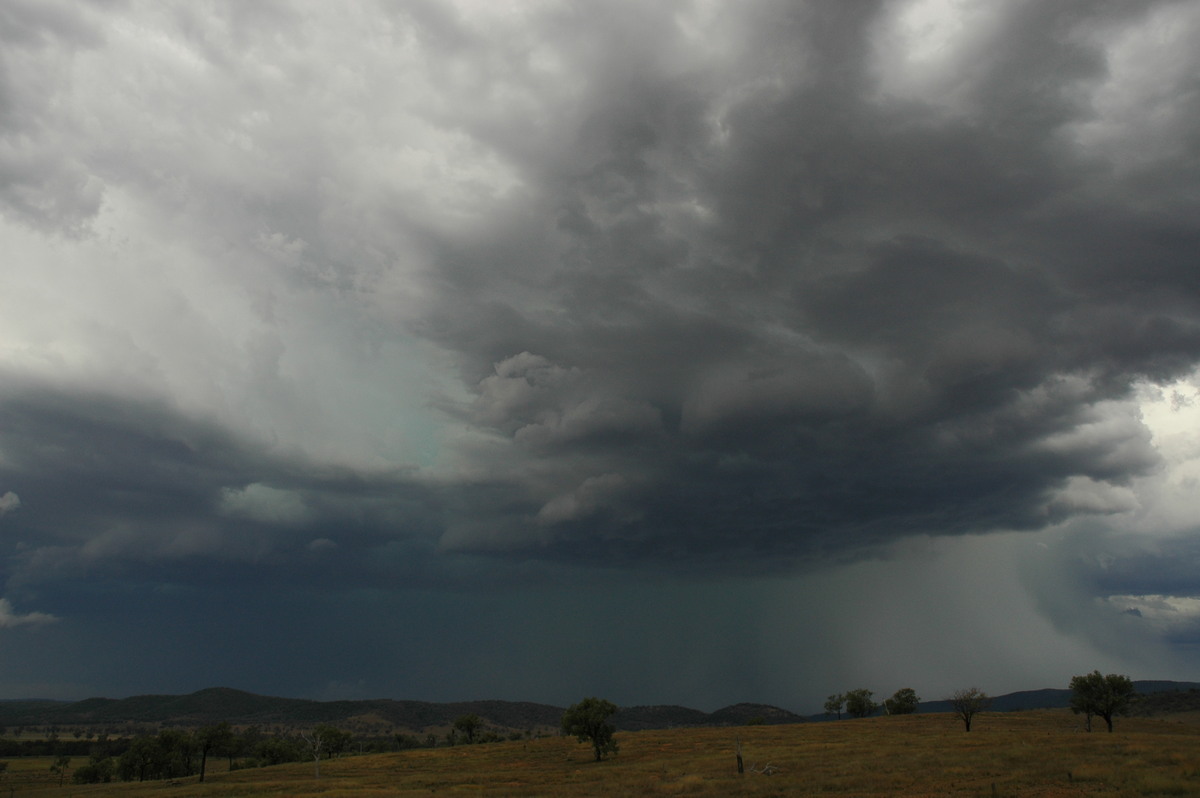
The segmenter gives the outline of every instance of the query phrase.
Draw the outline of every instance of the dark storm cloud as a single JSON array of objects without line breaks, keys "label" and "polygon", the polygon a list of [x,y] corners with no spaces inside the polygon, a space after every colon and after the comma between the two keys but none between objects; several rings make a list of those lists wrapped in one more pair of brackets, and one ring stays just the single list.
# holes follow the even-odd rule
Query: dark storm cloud
[{"label": "dark storm cloud", "polygon": [[[908,638],[910,674],[926,666],[958,679],[939,653],[945,619],[1009,642],[993,673],[1052,674],[1109,647],[1101,633],[1060,646],[1063,633],[1104,628],[1109,614],[1146,626],[1190,606],[1153,597],[1196,595],[1185,566],[1194,559],[1176,488],[1195,453],[1175,447],[1141,415],[1148,386],[1191,375],[1200,359],[1200,158],[1195,6],[1187,3],[695,2],[521,3],[403,1],[332,8],[322,3],[7,3],[0,11],[0,377],[0,649],[20,667],[23,694],[38,694],[42,671],[69,694],[76,653],[114,635],[152,663],[185,660],[202,687],[206,646],[235,662],[259,656],[254,685],[275,678],[254,630],[288,611],[268,646],[318,634],[298,647],[318,675],[288,675],[296,692],[347,679],[344,650],[384,652],[364,678],[391,690],[392,659],[420,661],[410,678],[435,682],[455,660],[453,684],[496,694],[460,651],[480,639],[511,685],[573,697],[581,678],[657,701],[643,673],[679,674],[679,650],[697,654],[679,695],[711,696],[751,659],[764,690],[792,683],[797,660],[829,682],[894,668],[841,631],[861,623]],[[206,619],[194,639],[173,622],[250,611],[231,636]],[[180,657],[117,626],[127,617],[176,641]],[[138,685],[111,651],[96,683]],[[613,683],[598,653],[632,651]],[[883,611],[910,598],[920,617],[900,624]],[[734,661],[723,641],[729,633],[759,649]],[[610,605],[642,624],[615,629]],[[1063,649],[1052,664],[1023,645]],[[47,647],[14,657],[30,633]],[[977,606],[962,599],[986,581]]]},{"label": "dark storm cloud", "polygon": [[432,492],[415,484],[410,473],[395,470],[372,474],[312,463],[301,455],[289,457],[257,451],[217,425],[189,418],[157,401],[81,393],[43,385],[21,385],[10,378],[0,394],[0,427],[5,430],[0,482],[14,489],[4,509],[35,508],[5,514],[2,545],[9,559],[8,588],[38,592],[43,585],[77,577],[130,584],[305,586],[315,589],[372,583],[417,585],[443,578],[424,572],[433,547],[438,511]]},{"label": "dark storm cloud", "polygon": [[[813,562],[868,553],[902,536],[1037,528],[1095,508],[1062,498],[1074,479],[1122,485],[1157,463],[1144,428],[1110,417],[1137,379],[1168,380],[1191,369],[1200,354],[1194,199],[1185,188],[1197,169],[1190,126],[1200,106],[1184,75],[1159,149],[1141,153],[1100,106],[1117,69],[1111,32],[1133,29],[1172,4],[1006,4],[975,20],[933,77],[918,75],[894,3],[762,3],[743,6],[609,4],[601,9],[552,6],[526,14],[520,42],[499,41],[472,21],[470,9],[423,3],[396,4],[377,29],[435,91],[410,101],[420,122],[392,122],[371,69],[353,70],[349,86],[375,85],[383,132],[419,137],[430,124],[463,139],[456,154],[490,162],[512,180],[502,195],[476,181],[447,203],[474,209],[470,224],[452,224],[416,207],[397,185],[353,201],[357,158],[387,154],[377,143],[335,151],[338,129],[315,126],[293,139],[275,132],[267,160],[250,161],[234,146],[270,117],[306,119],[294,101],[260,112],[221,83],[247,52],[243,79],[293,88],[314,104],[328,99],[263,39],[265,26],[316,47],[324,34],[280,8],[221,26],[182,11],[157,19],[181,41],[180,81],[195,88],[204,141],[193,189],[177,195],[158,179],[185,132],[162,124],[133,161],[117,146],[98,149],[115,189],[139,191],[189,213],[169,222],[183,232],[206,221],[253,242],[284,278],[271,284],[233,258],[222,268],[252,296],[257,325],[279,325],[284,291],[308,291],[293,318],[332,298],[328,317],[285,344],[276,331],[225,344],[252,353],[246,405],[299,431],[315,414],[280,365],[318,340],[347,343],[364,364],[394,336],[381,322],[406,290],[396,323],[451,353],[463,388],[437,400],[450,424],[475,430],[452,440],[436,477],[361,480],[398,497],[365,527],[412,524],[425,540],[439,528],[443,550],[611,560]],[[47,539],[115,540],[116,532],[81,533],[83,515],[138,529],[182,517],[196,548],[222,549],[228,529],[247,530],[231,550],[270,548],[302,527],[311,540],[340,540],[321,526],[377,510],[343,482],[265,455],[215,421],[199,451],[149,421],[97,416],[108,400],[64,392],[42,407],[10,392],[7,473],[25,504],[42,506],[71,474],[71,496],[37,516]],[[20,77],[54,41],[73,53],[105,42],[91,24],[14,5],[5,65],[13,141],[55,110],[24,91]],[[15,178],[7,201],[19,220],[74,232],[99,207],[99,183],[27,202]],[[42,175],[76,168],[53,137],[12,163]],[[261,172],[253,199],[239,194],[233,164]],[[346,393],[370,380],[358,365]]]},{"label": "dark storm cloud", "polygon": [[[940,534],[1045,526],[1083,509],[1053,499],[1075,477],[1122,485],[1158,463],[1144,428],[1104,419],[1106,402],[1126,398],[1137,379],[1168,380],[1186,373],[1200,354],[1200,319],[1194,263],[1200,232],[1179,213],[1177,179],[1162,188],[1144,178],[1156,163],[1124,170],[1077,143],[1072,127],[1094,121],[1088,95],[1110,77],[1104,49],[1086,31],[1143,20],[1155,7],[1014,4],[1000,8],[977,53],[964,54],[951,109],[931,99],[888,96],[872,59],[884,9],[868,4],[754,4],[725,45],[723,69],[667,70],[678,38],[630,39],[612,47],[615,59],[586,83],[560,142],[525,173],[527,201],[555,220],[560,257],[534,260],[491,235],[446,258],[450,289],[426,331],[460,353],[477,397],[474,420],[504,441],[494,475],[512,490],[479,502],[479,517],[447,535],[453,548],[525,548],[548,556],[672,560],[736,555],[806,560],[863,550],[918,531]],[[568,430],[623,424],[629,436],[574,437]],[[1186,93],[1178,119],[1195,118],[1197,97]],[[1194,176],[1196,159],[1183,158],[1177,168]]]}]

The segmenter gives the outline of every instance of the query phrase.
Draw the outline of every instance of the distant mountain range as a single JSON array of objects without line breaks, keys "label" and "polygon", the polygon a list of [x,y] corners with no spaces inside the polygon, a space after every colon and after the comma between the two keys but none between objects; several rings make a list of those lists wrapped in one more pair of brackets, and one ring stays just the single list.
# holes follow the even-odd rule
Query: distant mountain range
[{"label": "distant mountain range", "polygon": [[[487,727],[503,731],[540,732],[558,729],[564,708],[545,704],[493,700],[444,703],[382,699],[350,701],[319,701],[263,696],[229,688],[210,688],[186,695],[145,695],[121,699],[91,698],[76,702],[40,700],[0,700],[0,727],[85,727],[117,734],[131,726],[199,726],[226,721],[236,726],[257,726],[290,729],[324,723],[343,725],[363,733],[390,734],[394,732],[423,733],[448,729],[459,716],[477,714]],[[773,706],[758,704],[737,704],[709,713],[674,705],[623,707],[613,718],[616,727],[628,731],[658,728],[795,723],[830,720],[823,713],[806,717]],[[1148,698],[1143,701],[1143,710],[1180,711],[1200,709],[1200,682],[1140,681],[1134,683],[1139,694],[1171,693],[1156,704]],[[991,710],[1002,711],[1068,707],[1070,691],[1063,688],[1011,693],[993,698]],[[950,712],[949,701],[922,702],[919,712]]]}]

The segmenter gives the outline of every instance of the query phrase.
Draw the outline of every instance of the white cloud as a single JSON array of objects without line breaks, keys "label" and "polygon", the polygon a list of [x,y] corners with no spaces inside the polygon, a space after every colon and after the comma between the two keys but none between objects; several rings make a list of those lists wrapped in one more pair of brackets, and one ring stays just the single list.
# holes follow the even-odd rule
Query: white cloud
[{"label": "white cloud", "polygon": [[19,508],[21,506],[21,502],[17,494],[11,491],[9,491],[0,496],[0,516]]},{"label": "white cloud", "polygon": [[574,491],[553,498],[540,509],[537,515],[538,524],[551,525],[580,519],[609,506],[627,486],[626,480],[618,474],[606,474],[587,478]]},{"label": "white cloud", "polygon": [[265,523],[292,525],[303,524],[309,517],[309,511],[302,496],[292,491],[278,489],[258,483],[253,483],[243,488],[227,488],[222,491],[220,502],[220,511],[227,515],[246,518]]},{"label": "white cloud", "polygon": [[1104,597],[1097,601],[1117,612],[1132,614],[1143,619],[1163,634],[1184,634],[1193,633],[1200,625],[1200,598],[1152,594],[1148,595],[1115,595]]},{"label": "white cloud", "polygon": [[22,614],[15,612],[9,600],[4,598],[0,598],[0,628],[8,628],[25,625],[37,626],[55,622],[59,619],[49,614],[38,612],[33,612]]},{"label": "white cloud", "polygon": [[1085,477],[1076,476],[1070,478],[1065,486],[1055,493],[1048,506],[1051,512],[1110,514],[1128,512],[1138,509],[1140,505],[1136,494],[1131,489],[1098,481]]}]

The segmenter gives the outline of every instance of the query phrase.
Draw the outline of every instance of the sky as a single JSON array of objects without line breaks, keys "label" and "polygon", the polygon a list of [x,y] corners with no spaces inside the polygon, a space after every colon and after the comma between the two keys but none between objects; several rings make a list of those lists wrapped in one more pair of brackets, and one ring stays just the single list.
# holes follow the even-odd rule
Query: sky
[{"label": "sky", "polygon": [[214,685],[312,699],[525,700],[564,705],[594,694],[624,705],[766,703],[813,714],[831,693],[867,687],[881,699],[907,686],[929,701],[973,685],[993,694],[1058,686],[1094,668],[1142,679],[1200,680],[1200,3],[1180,1],[894,0],[890,2],[457,0],[272,1],[5,0],[0,22],[0,698],[183,694]]}]

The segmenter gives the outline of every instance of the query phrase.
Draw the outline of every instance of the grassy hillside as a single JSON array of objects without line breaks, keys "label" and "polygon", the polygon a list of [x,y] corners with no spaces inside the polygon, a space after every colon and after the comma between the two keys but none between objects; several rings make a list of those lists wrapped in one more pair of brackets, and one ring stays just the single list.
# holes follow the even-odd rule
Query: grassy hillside
[{"label": "grassy hillside", "polygon": [[[318,782],[312,763],[213,774],[204,786],[189,778],[179,783],[118,784],[38,790],[44,798],[171,795],[180,798],[215,796],[405,796],[485,793],[490,796],[735,795],[826,794],[849,796],[1092,796],[1200,795],[1200,727],[1152,719],[1119,719],[1115,733],[1082,733],[1079,718],[1061,710],[982,714],[969,734],[951,716],[931,714],[841,721],[833,723],[631,732],[618,734],[619,755],[596,764],[587,746],[562,738],[351,757],[322,763]],[[769,763],[775,773],[735,772],[735,738],[740,738],[747,767],[760,771]]]}]

